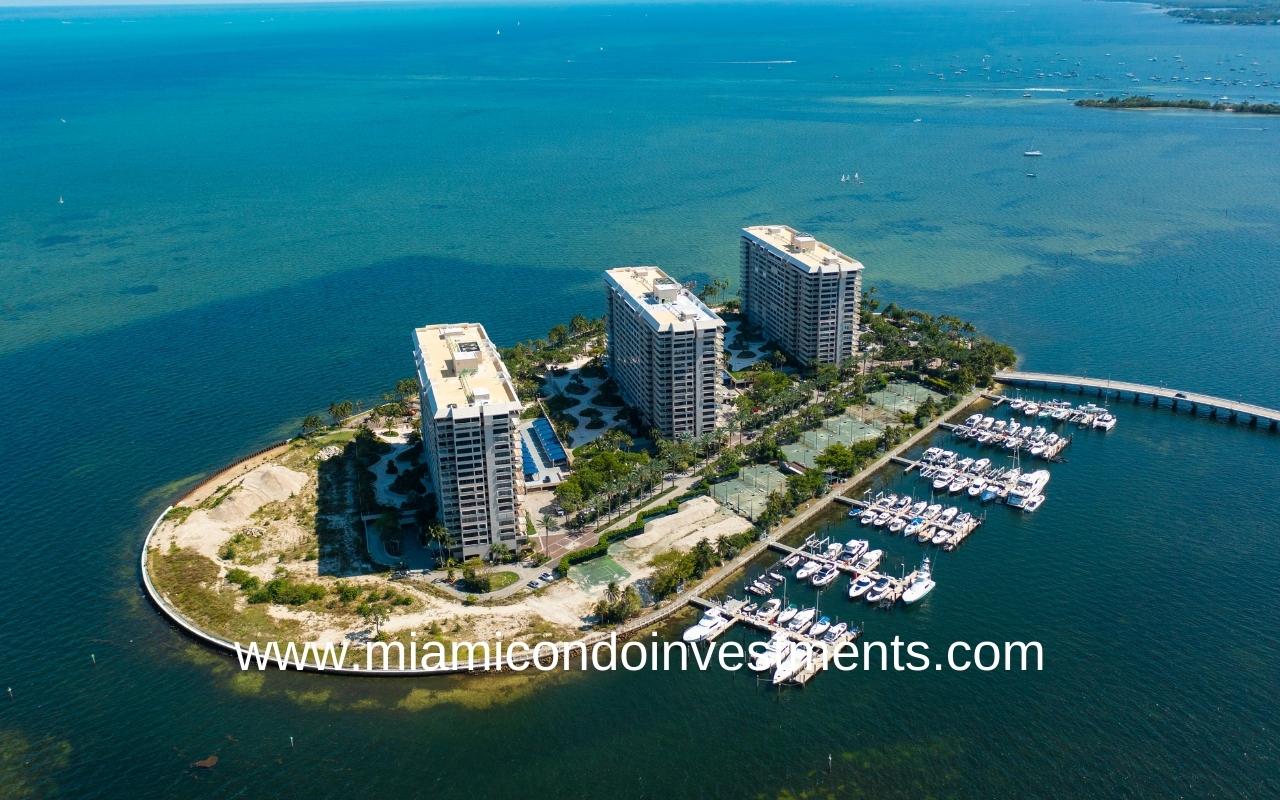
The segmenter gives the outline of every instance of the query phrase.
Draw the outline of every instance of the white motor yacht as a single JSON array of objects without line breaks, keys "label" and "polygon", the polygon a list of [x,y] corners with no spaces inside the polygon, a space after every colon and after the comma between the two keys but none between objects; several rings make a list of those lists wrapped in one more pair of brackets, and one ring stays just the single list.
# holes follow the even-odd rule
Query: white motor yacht
[{"label": "white motor yacht", "polygon": [[839,573],[839,571],[834,565],[828,565],[819,570],[811,579],[811,584],[816,587],[823,587],[832,583]]},{"label": "white motor yacht", "polygon": [[813,646],[807,642],[800,642],[795,644],[785,658],[781,659],[775,669],[772,681],[774,685],[782,684],[790,680],[800,673],[810,664],[813,654]]},{"label": "white motor yacht", "polygon": [[903,531],[904,536],[913,536],[918,534],[925,525],[925,520],[921,517],[918,516],[911,519],[909,523],[907,523]]},{"label": "white motor yacht", "polygon": [[796,578],[802,581],[808,579],[820,569],[821,565],[818,561],[808,560],[796,571]]},{"label": "white motor yacht", "polygon": [[872,508],[867,508],[860,513],[859,518],[859,522],[863,525],[868,525],[875,521],[876,513]]},{"label": "white motor yacht", "polygon": [[850,583],[848,594],[849,599],[857,599],[863,596],[873,586],[874,582],[869,576],[863,575]]},{"label": "white motor yacht", "polygon": [[771,598],[761,606],[757,614],[758,617],[766,622],[771,622],[776,618],[781,608],[782,601],[777,598]]},{"label": "white motor yacht", "polygon": [[808,631],[808,635],[814,638],[820,638],[830,630],[831,626],[831,621],[829,616],[821,616]]},{"label": "white motor yacht", "polygon": [[754,656],[749,664],[751,670],[757,672],[764,672],[773,670],[782,659],[788,654],[795,643],[783,633],[779,632],[774,634],[765,645],[763,650],[759,652]]},{"label": "white motor yacht", "polygon": [[948,490],[951,493],[958,493],[965,489],[969,482],[970,478],[964,474],[958,474],[949,485]]},{"label": "white motor yacht", "polygon": [[944,511],[942,512],[937,521],[945,525],[950,523],[956,516],[959,512],[959,508],[955,507],[949,507]]},{"label": "white motor yacht", "polygon": [[697,623],[684,631],[682,637],[684,642],[693,642],[702,641],[717,633],[729,624],[730,620],[722,615],[718,609],[709,609]]},{"label": "white motor yacht", "polygon": [[969,497],[974,498],[978,497],[985,489],[987,482],[985,478],[978,478],[970,483],[966,490]]},{"label": "white motor yacht", "polygon": [[883,551],[879,549],[875,549],[863,554],[854,566],[857,571],[865,571],[874,569],[878,566],[883,556]]},{"label": "white motor yacht", "polygon": [[844,544],[844,553],[848,554],[849,558],[856,559],[863,555],[871,544],[868,540],[856,539],[851,539]]},{"label": "white motor yacht", "polygon": [[898,533],[902,531],[908,522],[902,517],[896,517],[889,523],[888,530],[892,533]]},{"label": "white motor yacht", "polygon": [[1024,512],[1034,512],[1042,505],[1045,500],[1045,495],[1041,494],[1038,494],[1026,500],[1022,507]]},{"label": "white motor yacht", "polygon": [[813,620],[817,610],[813,608],[806,608],[799,611],[790,621],[787,625],[788,630],[796,632],[803,632]]},{"label": "white motor yacht", "polygon": [[841,640],[846,634],[848,630],[848,624],[843,622],[838,622],[828,630],[822,638],[822,641],[829,644],[833,644]]},{"label": "white motor yacht", "polygon": [[1019,477],[1015,485],[1009,490],[1007,502],[1011,507],[1022,508],[1026,502],[1037,495],[1041,494],[1050,477],[1048,470],[1037,470],[1025,474]]},{"label": "white motor yacht", "polygon": [[927,521],[932,520],[940,514],[942,510],[941,504],[932,504],[927,507],[925,511],[921,516]]},{"label": "white motor yacht", "polygon": [[867,592],[865,596],[867,601],[873,603],[878,602],[886,596],[893,587],[889,578],[882,576],[875,583]]},{"label": "white motor yacht", "polygon": [[936,533],[929,540],[932,545],[942,545],[946,543],[952,535],[952,534],[945,530],[941,529],[937,529]]},{"label": "white motor yacht", "polygon": [[1115,416],[1109,413],[1104,413],[1099,415],[1093,420],[1092,425],[1095,428],[1100,428],[1107,431],[1112,430],[1115,426],[1117,421]]},{"label": "white motor yacht", "polygon": [[885,527],[894,516],[888,511],[883,511],[877,515],[873,522],[874,527]]},{"label": "white motor yacht", "polygon": [[916,572],[902,594],[903,603],[911,604],[917,602],[930,592],[936,584],[932,578],[930,561],[927,556],[923,560],[921,566]]},{"label": "white motor yacht", "polygon": [[939,491],[945,490],[954,478],[955,472],[950,469],[946,469],[939,473],[932,483],[933,489]]}]

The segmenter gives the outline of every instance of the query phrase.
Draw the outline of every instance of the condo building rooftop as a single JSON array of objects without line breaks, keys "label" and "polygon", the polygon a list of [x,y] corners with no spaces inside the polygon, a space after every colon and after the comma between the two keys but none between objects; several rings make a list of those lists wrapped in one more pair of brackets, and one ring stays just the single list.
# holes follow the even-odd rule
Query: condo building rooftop
[{"label": "condo building rooftop", "polygon": [[475,323],[433,325],[417,328],[414,333],[418,358],[419,378],[427,391],[433,416],[444,417],[453,409],[476,407],[492,404],[520,404],[515,388],[497,350],[489,339],[482,325]]},{"label": "condo building rooftop", "polygon": [[629,306],[639,311],[656,330],[702,330],[724,326],[722,319],[699,298],[659,268],[651,266],[632,266],[606,270],[606,281],[626,299]]},{"label": "condo building rooftop", "polygon": [[812,235],[800,232],[786,225],[766,225],[743,228],[743,233],[777,251],[790,262],[811,272],[831,272],[850,269],[859,270],[863,269],[861,262],[815,239]]}]

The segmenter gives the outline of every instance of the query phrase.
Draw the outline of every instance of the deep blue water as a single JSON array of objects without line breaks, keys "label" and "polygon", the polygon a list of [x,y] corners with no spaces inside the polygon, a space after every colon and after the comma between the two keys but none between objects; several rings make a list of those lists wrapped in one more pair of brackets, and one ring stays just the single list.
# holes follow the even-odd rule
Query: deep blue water
[{"label": "deep blue water", "polygon": [[[1028,368],[1101,374],[1280,404],[1278,127],[1266,117],[1078,110],[1067,101],[1097,92],[1275,99],[1280,75],[1280,31],[1180,25],[1137,4],[1065,2],[1032,3],[463,8],[385,7],[0,11],[0,399],[11,415],[0,456],[0,530],[7,545],[0,673],[15,698],[0,701],[1,784],[47,796],[348,796],[355,791],[453,796],[782,796],[825,787],[836,796],[1271,796],[1276,794],[1276,553],[1271,537],[1280,438],[1129,406],[1112,435],[1082,437],[1054,473],[1048,504],[1033,516],[999,516],[938,567],[939,588],[920,608],[867,618],[869,636],[1044,640],[1049,666],[1041,675],[830,675],[780,697],[732,675],[594,675],[490,691],[465,681],[367,682],[277,675],[249,684],[162,624],[138,593],[136,559],[145,529],[181,485],[293,430],[300,418],[340,397],[373,397],[410,370],[408,330],[425,322],[478,319],[505,344],[602,305],[599,271],[623,263],[658,263],[680,277],[736,276],[736,228],[764,221],[792,222],[860,258],[883,296],[965,316],[1017,347]],[[214,751],[223,759],[213,772],[193,774],[186,765]],[[904,562],[920,557],[916,546],[887,541]],[[865,184],[851,189],[837,178],[857,169]],[[1027,87],[1070,89],[1022,97]]]}]

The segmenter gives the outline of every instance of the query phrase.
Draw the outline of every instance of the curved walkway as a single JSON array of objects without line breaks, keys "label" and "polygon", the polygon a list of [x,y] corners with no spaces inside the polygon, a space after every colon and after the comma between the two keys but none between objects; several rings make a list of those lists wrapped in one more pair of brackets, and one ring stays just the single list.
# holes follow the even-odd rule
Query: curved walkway
[{"label": "curved walkway", "polygon": [[1153,405],[1158,405],[1161,400],[1167,400],[1174,411],[1185,404],[1194,413],[1198,413],[1200,408],[1207,408],[1211,417],[1225,415],[1232,421],[1240,421],[1241,417],[1247,418],[1250,424],[1264,426],[1273,431],[1280,425],[1280,410],[1204,394],[1129,382],[1106,380],[1081,376],[1019,371],[1001,371],[994,374],[994,379],[1004,384],[1063,388],[1083,394],[1088,389],[1100,395],[1132,396],[1136,401],[1145,396],[1150,397]]}]

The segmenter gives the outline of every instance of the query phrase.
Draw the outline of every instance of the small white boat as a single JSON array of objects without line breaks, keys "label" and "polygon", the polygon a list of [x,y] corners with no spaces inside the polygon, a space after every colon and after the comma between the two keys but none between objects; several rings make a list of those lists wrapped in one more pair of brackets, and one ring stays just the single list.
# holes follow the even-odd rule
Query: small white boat
[{"label": "small white boat", "polygon": [[774,634],[766,644],[763,650],[755,655],[749,664],[751,670],[757,672],[764,672],[773,670],[782,659],[786,657],[794,645],[793,641],[784,634],[780,632]]},{"label": "small white boat", "polygon": [[949,507],[938,517],[938,522],[945,525],[951,522],[960,511],[957,507]]},{"label": "small white boat", "polygon": [[942,508],[941,504],[932,504],[927,507],[925,511],[921,516],[927,521],[934,519],[942,512]]},{"label": "small white boat", "polygon": [[1029,403],[1023,407],[1022,411],[1024,415],[1029,417],[1036,416],[1040,410],[1040,406],[1033,402],[1034,403]]},{"label": "small white boat", "polygon": [[917,517],[927,508],[927,501],[918,501],[910,507],[907,513],[912,517]]},{"label": "small white boat", "polygon": [[918,541],[922,543],[927,543],[942,529],[934,526],[929,526],[920,530],[917,536]]},{"label": "small white boat", "polygon": [[934,545],[941,545],[946,543],[951,538],[952,534],[945,530],[941,529],[937,529],[935,534],[930,539],[930,543]]},{"label": "small white boat", "polygon": [[904,603],[909,604],[917,602],[930,592],[936,584],[932,578],[930,561],[927,556],[923,560],[921,567],[917,571],[903,592],[902,599]]},{"label": "small white boat", "polygon": [[991,460],[988,458],[982,458],[974,463],[973,468],[975,472],[983,472],[989,468],[991,464]]},{"label": "small white boat", "polygon": [[1092,423],[1092,427],[1102,429],[1108,431],[1112,430],[1116,424],[1116,417],[1107,412],[1096,416]]},{"label": "small white boat", "polygon": [[1045,495],[1041,494],[1038,494],[1025,501],[1022,508],[1025,512],[1034,512],[1042,505],[1045,500]]},{"label": "small white boat", "polygon": [[777,625],[785,625],[795,617],[798,612],[798,610],[796,606],[792,604],[787,606],[784,610],[781,611],[776,620]]},{"label": "small white boat", "polygon": [[840,621],[830,628],[822,638],[823,642],[833,644],[837,642],[846,635],[848,628],[848,624]]},{"label": "small white boat", "polygon": [[[1023,156],[1028,157],[1040,157],[1044,154],[1038,150],[1029,150],[1024,152]],[[1024,94],[1024,97],[1029,96],[1028,94]]]},{"label": "small white boat", "polygon": [[907,521],[901,517],[896,517],[889,523],[888,530],[892,533],[899,533],[905,528]]},{"label": "small white boat", "polygon": [[874,527],[884,527],[892,518],[892,514],[886,510],[877,515],[877,516],[873,522]]},{"label": "small white boat", "polygon": [[848,594],[848,599],[857,599],[866,594],[869,589],[873,586],[874,582],[869,576],[863,575],[850,583]]},{"label": "small white boat", "polygon": [[821,565],[818,561],[808,560],[797,570],[795,577],[799,580],[806,580],[816,573],[820,569]]},{"label": "small white boat", "polygon": [[783,566],[787,568],[794,568],[800,561],[800,554],[793,554],[782,561]]},{"label": "small white boat", "polygon": [[982,478],[979,478],[972,481],[966,490],[968,496],[972,498],[979,497],[986,487],[986,480]]},{"label": "small white boat", "polygon": [[827,616],[821,616],[813,625],[808,632],[808,635],[814,638],[820,638],[830,630],[831,626],[831,619]]},{"label": "small white boat", "polygon": [[1010,408],[1015,411],[1019,410],[1024,406],[1026,401],[1020,398],[1010,401],[1009,404]]},{"label": "small white boat", "polygon": [[837,542],[833,542],[829,544],[828,543],[825,554],[827,558],[832,559],[836,558],[840,554],[843,549],[843,544]]},{"label": "small white boat", "polygon": [[781,600],[777,598],[771,598],[761,607],[757,613],[758,617],[766,622],[771,622],[776,618],[781,608]]},{"label": "small white boat", "polygon": [[868,525],[873,523],[876,517],[876,512],[872,509],[868,508],[859,514],[859,522],[863,525]]},{"label": "small white boat", "polygon": [[912,519],[905,527],[903,532],[905,536],[913,536],[918,534],[925,525],[925,520],[921,517],[917,516]]},{"label": "small white boat", "polygon": [[960,474],[951,482],[948,488],[948,491],[953,494],[958,493],[964,490],[968,484],[970,479],[967,475]]}]

